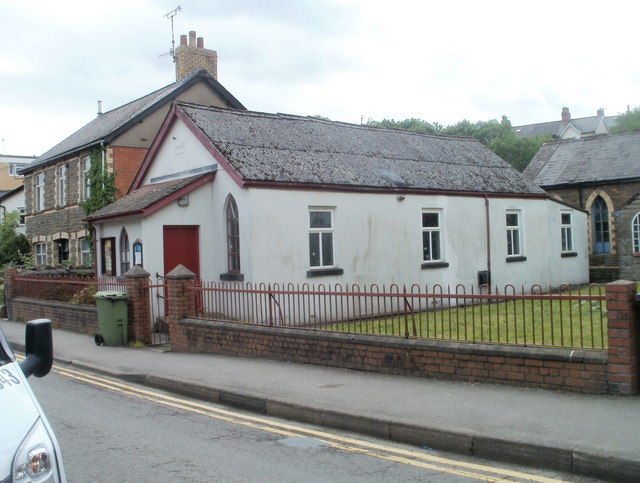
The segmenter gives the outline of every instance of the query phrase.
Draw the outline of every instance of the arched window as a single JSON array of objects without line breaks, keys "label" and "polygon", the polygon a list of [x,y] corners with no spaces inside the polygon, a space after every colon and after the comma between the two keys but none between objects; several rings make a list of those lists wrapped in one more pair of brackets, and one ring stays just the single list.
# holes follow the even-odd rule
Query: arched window
[{"label": "arched window", "polygon": [[121,231],[119,240],[120,262],[120,275],[124,275],[130,268],[130,252],[128,234],[124,226]]},{"label": "arched window", "polygon": [[228,273],[240,273],[240,247],[239,224],[238,208],[233,196],[229,196],[226,207],[227,248],[228,266]]},{"label": "arched window", "polygon": [[640,254],[640,213],[637,213],[632,220],[632,224],[631,229],[632,233],[633,253],[636,254]]},{"label": "arched window", "polygon": [[605,200],[599,195],[593,202],[591,211],[593,231],[593,241],[594,253],[610,253],[610,235],[608,209]]}]

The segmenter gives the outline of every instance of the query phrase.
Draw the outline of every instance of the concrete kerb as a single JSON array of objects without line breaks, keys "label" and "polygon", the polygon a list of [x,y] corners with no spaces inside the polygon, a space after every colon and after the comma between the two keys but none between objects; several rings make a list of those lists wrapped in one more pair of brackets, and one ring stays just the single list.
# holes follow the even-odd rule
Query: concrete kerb
[{"label": "concrete kerb", "polygon": [[617,457],[613,455],[602,454],[602,452],[589,451],[578,449],[573,451],[572,472],[577,475],[583,475],[612,481],[627,482],[638,482],[640,471],[640,463]]},{"label": "concrete kerb", "polygon": [[[274,417],[330,428],[343,430],[425,448],[481,457],[496,461],[548,468],[577,475],[622,482],[636,482],[640,469],[640,462],[611,455],[595,449],[554,447],[532,444],[514,440],[497,439],[476,434],[465,434],[451,430],[406,424],[398,421],[386,421],[343,412],[305,406],[234,392],[224,391],[209,387],[175,380],[151,374],[127,373],[109,370],[83,362],[54,358],[58,364],[86,370],[91,372],[208,402],[224,405]],[[24,352],[24,345],[12,344],[15,350]]]}]

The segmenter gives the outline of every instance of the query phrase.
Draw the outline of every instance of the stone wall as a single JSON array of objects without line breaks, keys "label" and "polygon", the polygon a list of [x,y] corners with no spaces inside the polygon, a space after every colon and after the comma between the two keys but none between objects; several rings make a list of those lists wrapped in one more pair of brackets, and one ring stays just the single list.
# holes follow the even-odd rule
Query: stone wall
[{"label": "stone wall", "polygon": [[[617,216],[622,208],[640,192],[640,182],[618,182],[556,189],[552,188],[546,190],[552,195],[557,195],[566,203],[585,209],[587,201],[594,192],[599,191],[606,193],[612,204],[610,215],[610,230],[611,254],[590,254],[590,281],[595,283],[608,282],[621,278],[628,278],[629,271],[625,270],[625,263],[629,262],[630,249],[628,228],[626,221]],[[633,279],[639,280],[637,274]]]},{"label": "stone wall", "polygon": [[[82,156],[63,160],[55,164],[25,175],[24,179],[26,212],[26,237],[32,243],[46,243],[47,251],[47,266],[59,266],[56,239],[69,239],[69,261],[75,265],[80,264],[80,252],[79,239],[89,235],[86,222],[81,220],[86,214],[79,204],[82,200],[80,192],[81,184],[81,170]],[[57,192],[56,169],[63,164],[67,166],[66,181],[66,206],[57,206]],[[44,210],[35,211],[35,196],[34,183],[35,175],[43,171],[45,176],[44,191]]]},{"label": "stone wall", "polygon": [[640,280],[640,253],[634,255],[633,248],[632,223],[633,219],[640,211],[640,197],[634,199],[620,210],[620,215],[617,220],[619,246],[620,278],[628,280]]}]

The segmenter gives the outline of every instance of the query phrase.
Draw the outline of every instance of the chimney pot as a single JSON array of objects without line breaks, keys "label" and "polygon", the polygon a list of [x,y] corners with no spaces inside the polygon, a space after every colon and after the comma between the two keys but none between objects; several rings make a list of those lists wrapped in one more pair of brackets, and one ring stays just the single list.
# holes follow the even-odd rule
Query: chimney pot
[{"label": "chimney pot", "polygon": [[98,100],[98,110],[97,114],[99,117],[103,114],[102,109],[102,101],[100,100]]},{"label": "chimney pot", "polygon": [[213,78],[217,80],[217,51],[204,48],[204,39],[201,37],[196,38],[196,31],[190,31],[188,35],[189,39],[187,45],[187,35],[181,35],[181,45],[175,49],[175,53],[176,81],[179,81],[197,70],[205,69]]}]

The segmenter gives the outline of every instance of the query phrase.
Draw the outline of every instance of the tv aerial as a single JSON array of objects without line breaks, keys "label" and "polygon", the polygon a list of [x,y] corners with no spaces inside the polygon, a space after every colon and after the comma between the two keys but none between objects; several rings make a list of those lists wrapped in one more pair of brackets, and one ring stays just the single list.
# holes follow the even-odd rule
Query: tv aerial
[{"label": "tv aerial", "polygon": [[167,53],[161,54],[160,57],[167,55],[171,55],[175,63],[175,43],[174,28],[174,24],[173,20],[177,13],[183,9],[178,4],[177,8],[171,11],[164,15],[164,17],[170,20],[171,24],[171,34],[172,38],[170,51]]}]

